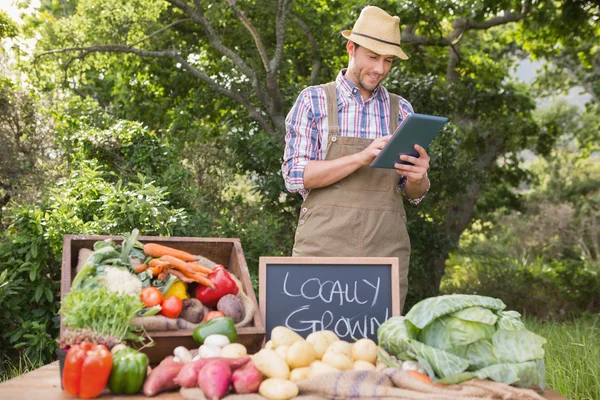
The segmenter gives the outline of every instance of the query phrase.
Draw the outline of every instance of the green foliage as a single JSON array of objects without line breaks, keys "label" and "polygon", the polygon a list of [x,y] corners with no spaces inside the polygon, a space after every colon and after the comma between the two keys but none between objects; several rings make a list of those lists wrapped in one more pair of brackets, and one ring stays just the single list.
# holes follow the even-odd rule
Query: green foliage
[{"label": "green foliage", "polygon": [[600,368],[600,318],[596,315],[587,315],[571,321],[559,323],[555,321],[544,322],[530,318],[524,318],[524,323],[528,329],[544,337],[549,341],[545,344],[546,377],[547,386],[570,399],[592,400],[600,398],[600,382],[597,378],[597,372]]},{"label": "green foliage", "polygon": [[5,10],[0,10],[0,40],[4,38],[11,38],[16,36],[18,31],[17,25],[12,21],[8,15]]},{"label": "green foliage", "polygon": [[147,181],[142,175],[126,184],[119,180],[92,161],[77,163],[70,175],[56,183],[38,205],[14,206],[7,210],[9,225],[0,244],[0,271],[5,277],[7,284],[2,289],[0,318],[2,349],[6,349],[5,357],[14,358],[20,349],[35,363],[48,362],[52,359],[59,327],[58,315],[63,234],[126,234],[136,227],[145,235],[161,235],[180,234],[188,222],[185,210],[169,207],[166,190]]}]

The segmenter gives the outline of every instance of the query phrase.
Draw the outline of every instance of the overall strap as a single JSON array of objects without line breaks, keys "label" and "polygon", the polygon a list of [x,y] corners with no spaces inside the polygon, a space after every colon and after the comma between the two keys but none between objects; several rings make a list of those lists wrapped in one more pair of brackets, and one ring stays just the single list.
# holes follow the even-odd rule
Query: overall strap
[{"label": "overall strap", "polygon": [[339,130],[338,118],[337,95],[335,82],[329,82],[329,83],[321,85],[324,89],[327,101],[328,132],[330,136],[334,136],[338,134]]},{"label": "overall strap", "polygon": [[390,112],[389,133],[390,135],[394,133],[398,126],[399,112],[399,96],[393,93],[389,93],[390,101]]}]

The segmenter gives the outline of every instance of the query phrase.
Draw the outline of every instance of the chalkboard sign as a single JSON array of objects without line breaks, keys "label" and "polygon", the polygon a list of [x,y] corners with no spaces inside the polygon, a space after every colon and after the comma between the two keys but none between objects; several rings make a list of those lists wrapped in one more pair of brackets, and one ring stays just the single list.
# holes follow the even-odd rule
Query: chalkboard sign
[{"label": "chalkboard sign", "polygon": [[389,318],[400,314],[399,271],[398,258],[310,257],[261,257],[259,263],[259,302],[268,340],[272,329],[276,326],[285,326],[305,337],[313,332],[325,329],[334,331],[342,340],[353,341],[352,337],[359,338],[367,337],[377,341],[377,328]]}]

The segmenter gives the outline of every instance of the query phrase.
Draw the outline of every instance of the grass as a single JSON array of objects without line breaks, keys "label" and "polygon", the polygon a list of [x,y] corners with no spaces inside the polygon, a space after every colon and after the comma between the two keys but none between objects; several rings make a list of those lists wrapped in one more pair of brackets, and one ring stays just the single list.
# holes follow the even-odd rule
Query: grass
[{"label": "grass", "polygon": [[31,361],[26,356],[22,356],[17,361],[13,361],[9,359],[5,359],[0,368],[0,383],[10,379],[26,373],[31,371],[42,366],[41,364],[39,365],[35,364]]},{"label": "grass", "polygon": [[548,387],[572,400],[596,400],[600,398],[600,315],[583,317],[574,321],[557,323],[553,322],[543,322],[525,317],[524,322],[528,329],[546,338],[549,342],[544,346],[546,355],[546,382]]}]

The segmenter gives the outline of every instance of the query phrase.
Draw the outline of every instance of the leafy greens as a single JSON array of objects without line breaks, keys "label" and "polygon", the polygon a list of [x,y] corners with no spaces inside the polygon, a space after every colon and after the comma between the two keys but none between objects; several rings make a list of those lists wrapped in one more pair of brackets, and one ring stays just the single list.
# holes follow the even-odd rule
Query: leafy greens
[{"label": "leafy greens", "polygon": [[432,378],[441,383],[458,383],[472,378],[489,379],[526,388],[538,384],[542,389],[545,385],[544,351],[542,346],[546,343],[546,339],[527,330],[520,320],[520,313],[513,311],[503,311],[506,306],[501,300],[483,296],[471,295],[449,295],[429,298],[418,303],[403,317],[392,317],[379,327],[378,332],[379,345],[388,352],[403,360],[418,360]]}]

